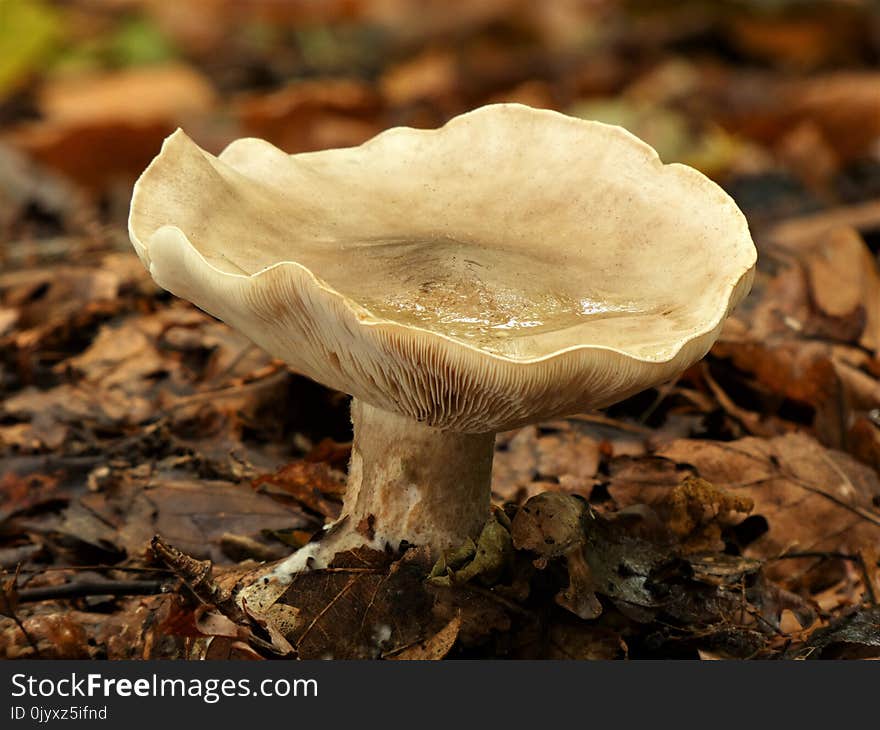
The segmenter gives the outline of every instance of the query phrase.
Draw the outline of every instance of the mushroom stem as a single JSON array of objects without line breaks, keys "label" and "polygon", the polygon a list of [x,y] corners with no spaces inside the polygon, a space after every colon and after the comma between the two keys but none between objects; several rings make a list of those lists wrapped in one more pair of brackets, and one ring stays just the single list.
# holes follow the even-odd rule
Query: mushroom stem
[{"label": "mushroom stem", "polygon": [[381,546],[388,544],[396,548],[402,541],[430,547],[436,553],[459,545],[468,538],[476,537],[488,516],[490,504],[490,487],[494,442],[494,433],[469,434],[444,431],[426,426],[406,417],[375,407],[353,398],[351,408],[354,436],[347,488],[341,515],[347,522],[339,527],[346,532],[354,531],[361,536],[360,543]]},{"label": "mushroom stem", "polygon": [[326,567],[338,553],[364,546],[382,550],[387,545],[397,549],[402,542],[428,547],[433,557],[462,544],[469,538],[476,539],[489,516],[494,433],[468,434],[438,430],[353,398],[351,408],[354,436],[347,488],[341,516],[318,542],[309,543],[282,561],[259,571],[258,578],[242,588],[236,596],[240,606],[244,598],[252,609],[265,610],[275,602],[296,574],[307,570]]}]

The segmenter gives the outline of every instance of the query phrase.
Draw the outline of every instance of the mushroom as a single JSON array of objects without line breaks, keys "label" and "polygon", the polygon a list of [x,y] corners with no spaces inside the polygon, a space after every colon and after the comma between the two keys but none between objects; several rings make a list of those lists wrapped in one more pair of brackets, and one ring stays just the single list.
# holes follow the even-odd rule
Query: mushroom
[{"label": "mushroom", "polygon": [[129,222],[132,243],[157,284],[233,326],[296,371],[352,396],[353,446],[342,518],[320,544],[307,546],[286,563],[283,573],[326,563],[335,552],[360,546],[421,544],[438,553],[477,536],[489,513],[494,434],[540,420],[605,406],[677,375],[704,355],[718,335],[725,317],[750,289],[757,255],[743,214],[718,186],[689,166],[662,163],[652,148],[621,128],[515,104],[497,104],[466,113],[435,130],[389,129],[359,147],[289,155],[259,139],[237,139],[215,158],[177,130],[135,185]]}]

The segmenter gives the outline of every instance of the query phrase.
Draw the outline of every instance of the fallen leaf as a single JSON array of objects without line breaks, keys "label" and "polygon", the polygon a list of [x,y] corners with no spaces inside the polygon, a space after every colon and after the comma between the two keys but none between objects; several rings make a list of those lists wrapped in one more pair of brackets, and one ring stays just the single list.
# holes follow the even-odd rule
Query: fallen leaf
[{"label": "fallen leaf", "polygon": [[201,558],[205,557],[220,565],[228,562],[223,546],[223,537],[231,532],[260,542],[264,530],[307,526],[311,522],[294,507],[283,505],[242,485],[218,481],[154,477],[145,484],[134,481],[116,486],[105,493],[89,494],[80,498],[79,503],[104,526],[100,533],[102,540],[111,542],[132,555],[141,554],[155,534],[160,534],[169,542],[188,554]]},{"label": "fallen leaf", "polygon": [[857,338],[861,345],[880,354],[880,269],[870,251],[856,232],[851,229],[835,229],[806,253],[805,261],[814,303],[828,316],[836,319],[860,317],[863,324]]},{"label": "fallen leaf", "polygon": [[827,627],[814,632],[804,645],[793,648],[789,653],[791,658],[812,659],[880,659],[880,608],[875,606],[858,610],[840,618]]},{"label": "fallen leaf", "polygon": [[45,118],[35,121],[22,123],[4,135],[7,141],[33,158],[65,175],[96,194],[121,181],[127,184],[150,162],[165,137],[186,120],[203,118],[216,102],[211,83],[193,68],[178,64],[127,69],[49,83],[42,88],[39,103]]},{"label": "fallen leaf", "polygon": [[363,552],[338,554],[328,570],[317,570],[299,574],[278,602],[298,609],[297,629],[287,639],[295,648],[299,658],[376,658],[397,649],[415,645],[424,639],[431,624],[432,598],[421,588],[428,570],[424,555],[417,551],[410,551],[389,566],[384,554],[369,554]]},{"label": "fallen leaf", "polygon": [[396,660],[441,660],[450,652],[458,637],[461,626],[461,615],[456,615],[452,620],[431,637],[412,646],[407,647],[396,653],[385,658]]},{"label": "fallen leaf", "polygon": [[302,460],[287,464],[279,469],[275,474],[258,476],[252,483],[253,488],[261,492],[280,499],[291,499],[304,507],[331,520],[338,518],[341,507],[341,498],[345,490],[345,482],[344,475],[323,463]]},{"label": "fallen leaf", "polygon": [[114,72],[66,77],[43,84],[40,89],[38,103],[44,117],[54,124],[75,124],[116,121],[133,123],[182,119],[187,115],[206,112],[215,102],[215,94],[209,81],[191,66],[180,64],[165,64],[130,68]]},{"label": "fallen leaf", "polygon": [[542,658],[573,660],[606,660],[627,658],[627,647],[620,635],[611,629],[582,623],[560,622],[552,625],[546,640],[547,646],[545,651],[541,653]]},{"label": "fallen leaf", "polygon": [[880,492],[880,481],[876,473],[845,454],[824,449],[807,435],[793,434],[769,440],[749,438],[727,444],[696,441],[677,441],[658,453],[665,458],[693,466],[700,476],[734,494],[749,498],[754,502],[753,515],[761,515],[767,522],[769,530],[747,546],[747,553],[759,557],[772,557],[790,551],[831,551],[854,552],[862,545],[876,543],[880,538],[880,514],[872,502]]},{"label": "fallen leaf", "polygon": [[248,133],[267,140],[290,153],[303,152],[329,148],[359,145],[382,130],[379,120],[381,105],[378,95],[369,85],[354,80],[340,79],[317,82],[297,82],[269,94],[248,94],[237,99],[235,106],[237,116]]},{"label": "fallen leaf", "polygon": [[436,102],[446,101],[455,94],[458,84],[458,70],[456,57],[451,51],[444,49],[428,49],[415,56],[388,69],[380,79],[379,87],[383,95],[392,106],[402,106],[424,100],[432,100]]}]

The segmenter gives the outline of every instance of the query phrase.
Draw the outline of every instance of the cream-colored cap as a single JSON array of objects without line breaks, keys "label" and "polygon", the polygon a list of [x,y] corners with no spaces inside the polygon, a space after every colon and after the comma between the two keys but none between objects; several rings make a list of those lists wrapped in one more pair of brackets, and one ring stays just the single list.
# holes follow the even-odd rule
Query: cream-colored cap
[{"label": "cream-colored cap", "polygon": [[438,130],[390,129],[359,147],[288,155],[260,139],[238,139],[217,158],[202,150],[181,131],[171,135],[135,187],[128,226],[135,249],[159,285],[225,321],[300,373],[372,404],[439,428],[468,432],[499,431],[541,419],[606,405],[674,376],[707,353],[729,311],[749,292],[757,255],[743,214],[719,187],[694,169],[678,164],[663,165],[653,149],[623,129],[514,104],[498,104],[460,115]]}]

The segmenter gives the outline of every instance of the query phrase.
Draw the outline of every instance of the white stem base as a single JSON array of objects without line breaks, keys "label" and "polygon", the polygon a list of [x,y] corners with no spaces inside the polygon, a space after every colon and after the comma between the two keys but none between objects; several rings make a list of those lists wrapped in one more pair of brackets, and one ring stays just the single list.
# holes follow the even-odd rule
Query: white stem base
[{"label": "white stem base", "polygon": [[[336,553],[364,546],[382,550],[387,546],[397,549],[403,543],[429,547],[433,555],[460,545],[468,538],[476,538],[489,515],[491,471],[494,448],[494,434],[465,434],[442,431],[353,399],[351,409],[354,436],[347,488],[341,515],[321,541],[304,546],[268,573],[269,583],[286,585],[296,573],[327,566]],[[253,605],[257,596],[247,596],[248,602]]]}]

